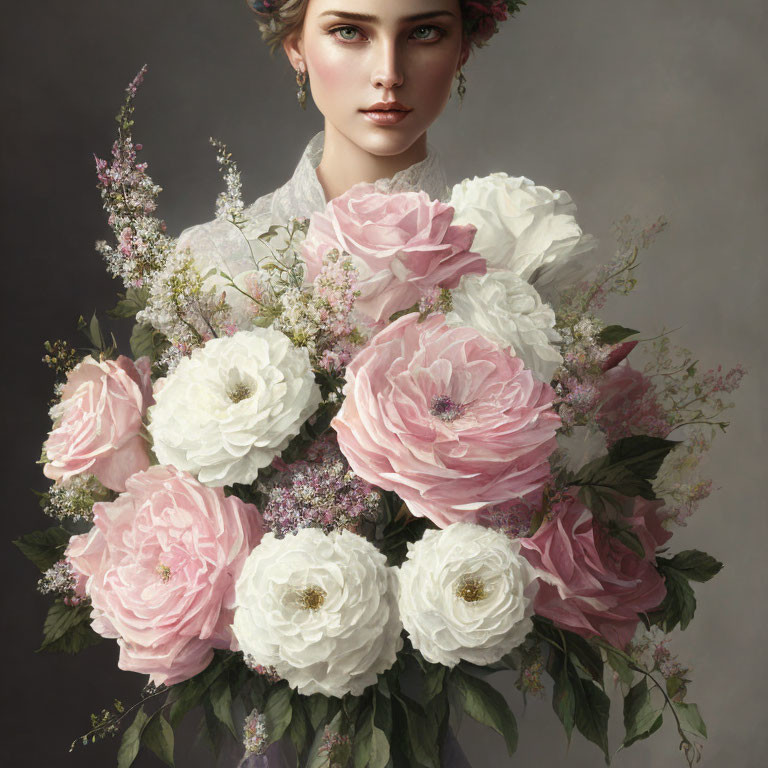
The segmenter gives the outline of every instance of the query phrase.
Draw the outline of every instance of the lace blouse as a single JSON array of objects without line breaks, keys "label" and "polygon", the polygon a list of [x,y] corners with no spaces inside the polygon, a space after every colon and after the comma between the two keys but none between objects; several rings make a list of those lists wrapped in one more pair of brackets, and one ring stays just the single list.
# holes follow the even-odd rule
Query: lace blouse
[{"label": "lace blouse", "polygon": [[[231,276],[252,268],[254,252],[263,248],[257,238],[275,224],[286,224],[291,217],[306,217],[325,208],[327,202],[316,172],[323,155],[324,131],[319,131],[308,143],[291,178],[278,189],[259,198],[245,209],[246,224],[241,232],[229,222],[214,221],[188,228],[179,237],[179,248],[189,248],[193,254],[200,254],[205,263],[218,265]],[[451,195],[438,153],[429,143],[427,158],[395,173],[391,178],[383,178],[374,182],[376,189],[386,193],[423,189],[431,198],[446,201]]]}]

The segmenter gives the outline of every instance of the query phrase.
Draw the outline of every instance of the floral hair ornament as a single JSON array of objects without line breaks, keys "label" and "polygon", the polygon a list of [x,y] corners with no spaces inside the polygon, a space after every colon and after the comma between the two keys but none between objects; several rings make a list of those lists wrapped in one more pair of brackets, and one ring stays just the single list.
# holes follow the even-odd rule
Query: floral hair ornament
[{"label": "floral hair ornament", "polygon": [[[470,43],[479,47],[484,46],[499,29],[499,23],[505,21],[519,11],[521,6],[526,5],[525,0],[460,0],[463,18],[464,33]],[[281,34],[287,26],[298,19],[298,12],[303,0],[245,0],[255,14],[262,36],[273,51],[279,44]]]}]

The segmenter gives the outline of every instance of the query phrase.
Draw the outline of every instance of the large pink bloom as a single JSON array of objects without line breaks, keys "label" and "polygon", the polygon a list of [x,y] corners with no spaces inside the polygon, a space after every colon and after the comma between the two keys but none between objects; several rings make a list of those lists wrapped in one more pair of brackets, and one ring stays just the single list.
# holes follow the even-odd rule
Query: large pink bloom
[{"label": "large pink bloom", "polygon": [[593,520],[591,513],[572,496],[553,507],[555,517],[543,526],[530,538],[521,538],[522,553],[535,568],[540,577],[540,585],[534,606],[535,613],[550,619],[558,626],[585,637],[599,635],[616,647],[624,648],[631,639],[639,621],[638,614],[652,610],[660,604],[666,595],[665,583],[653,564],[655,550],[672,535],[661,527],[659,516],[660,502],[651,502],[640,498],[626,502],[633,507],[627,521],[641,540],[646,556],[642,558],[602,530]]},{"label": "large pink bloom", "polygon": [[486,274],[485,259],[470,250],[476,230],[473,225],[452,225],[454,208],[439,201],[432,201],[424,191],[387,194],[377,192],[374,184],[360,183],[328,203],[325,211],[313,214],[303,249],[303,256],[307,265],[307,281],[312,282],[320,272],[324,258],[331,249],[348,252],[360,276],[356,287],[361,293],[355,304],[356,311],[378,325],[386,322],[393,313],[410,307],[434,287],[455,288],[463,274]]},{"label": "large pink bloom", "polygon": [[145,411],[153,402],[149,357],[140,358],[136,363],[124,356],[100,362],[89,356],[70,372],[63,389],[61,402],[51,411],[56,421],[45,445],[47,460],[43,473],[50,479],[63,481],[84,473],[92,474],[106,487],[119,492],[125,490],[125,481],[132,473],[149,468],[148,444],[141,434]]},{"label": "large pink bloom", "polygon": [[382,331],[355,357],[347,369],[346,399],[332,425],[336,429],[340,448],[356,473],[372,484],[398,493],[414,515],[426,516],[443,528],[457,521],[474,521],[480,509],[521,496],[541,486],[549,476],[548,457],[556,447],[555,432],[561,421],[552,408],[553,390],[523,367],[523,363],[469,327],[450,328],[438,313],[419,324],[419,314],[410,312]]},{"label": "large pink bloom", "polygon": [[235,583],[246,558],[262,537],[261,518],[256,508],[233,496],[225,497],[222,489],[205,487],[190,475],[170,467],[157,466],[128,478],[126,491],[115,502],[96,503],[92,532],[72,538],[66,554],[75,571],[87,577],[85,589],[93,604],[92,625],[97,634],[118,639],[121,668],[149,675],[154,683],[172,685],[196,675],[210,663],[214,648],[232,648],[235,644],[230,628],[234,612]]}]

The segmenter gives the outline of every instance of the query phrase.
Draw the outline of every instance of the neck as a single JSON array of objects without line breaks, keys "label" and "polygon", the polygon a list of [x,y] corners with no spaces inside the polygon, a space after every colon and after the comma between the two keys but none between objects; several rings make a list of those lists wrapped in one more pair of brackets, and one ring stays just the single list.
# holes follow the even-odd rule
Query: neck
[{"label": "neck", "polygon": [[405,169],[427,157],[426,131],[402,154],[385,156],[372,154],[352,142],[326,121],[325,127],[323,152],[321,161],[316,169],[316,174],[328,201],[343,194],[354,185],[361,182],[371,183],[382,178],[391,178],[397,172]]}]

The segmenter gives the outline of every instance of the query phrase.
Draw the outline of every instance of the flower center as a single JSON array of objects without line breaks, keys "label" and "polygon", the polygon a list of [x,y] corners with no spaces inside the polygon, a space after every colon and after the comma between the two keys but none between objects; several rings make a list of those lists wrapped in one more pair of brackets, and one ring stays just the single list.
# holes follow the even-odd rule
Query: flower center
[{"label": "flower center", "polygon": [[431,403],[430,414],[446,422],[450,422],[459,417],[463,414],[465,408],[462,404],[456,403],[447,395],[434,396]]},{"label": "flower center", "polygon": [[245,399],[249,398],[253,393],[249,386],[245,384],[240,384],[228,392],[228,396],[233,403],[238,403]]},{"label": "flower center", "polygon": [[485,583],[478,577],[471,575],[465,575],[461,577],[456,589],[456,596],[469,603],[478,602],[485,599],[488,595]]},{"label": "flower center", "polygon": [[160,561],[156,567],[156,571],[160,577],[160,578],[163,583],[168,583],[172,575],[170,567],[166,565],[161,562]]},{"label": "flower center", "polygon": [[309,585],[299,592],[298,599],[300,606],[305,609],[315,611],[319,609],[324,603],[327,593],[321,587],[314,585]]}]

